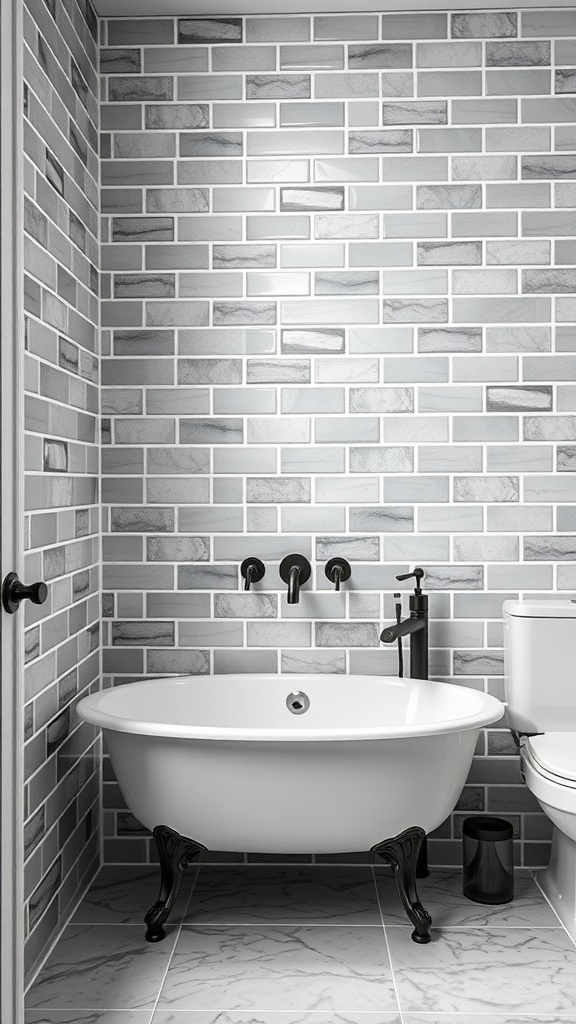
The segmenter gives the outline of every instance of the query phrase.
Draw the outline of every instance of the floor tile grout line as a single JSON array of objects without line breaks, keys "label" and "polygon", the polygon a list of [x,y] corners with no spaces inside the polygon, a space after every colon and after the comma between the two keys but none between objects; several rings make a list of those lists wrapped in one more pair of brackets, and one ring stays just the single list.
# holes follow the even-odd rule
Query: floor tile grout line
[{"label": "floor tile grout line", "polygon": [[400,1014],[402,1024],[403,1024],[402,1010],[393,967],[391,954],[380,898],[380,897],[373,864],[371,867],[376,896],[381,918],[383,934],[390,967],[392,982],[397,1006],[397,1010]]},{"label": "floor tile grout line", "polygon": [[182,930],[183,926],[197,881],[201,865],[197,864],[189,896],[182,914],[179,924],[172,951],[169,957],[167,965],[163,977],[159,986],[158,992],[149,1023],[152,1024],[155,1016],[161,994],[166,981],[167,977],[176,949]]}]

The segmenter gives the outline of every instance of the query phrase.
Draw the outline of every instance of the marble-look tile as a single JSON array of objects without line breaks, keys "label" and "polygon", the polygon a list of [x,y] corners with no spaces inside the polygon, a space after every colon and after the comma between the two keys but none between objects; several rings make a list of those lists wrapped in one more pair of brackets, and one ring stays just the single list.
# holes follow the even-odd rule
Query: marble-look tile
[{"label": "marble-look tile", "polygon": [[398,1010],[384,937],[380,928],[364,927],[268,927],[255,925],[250,927],[211,927],[183,928],[158,1001],[158,1009],[226,1009],[231,1006],[244,1010],[331,1011],[343,1006],[354,1006],[355,1010]]},{"label": "marble-look tile", "polygon": [[[228,1011],[223,1012],[215,1011],[183,1010],[167,1011],[160,1010],[155,1013],[151,1024],[401,1024],[400,1014],[393,1012],[387,1012],[342,1010],[326,1013],[315,1011],[311,1014],[285,1011],[242,1012]],[[512,1021],[495,1021],[494,1024],[516,1024]],[[559,1020],[550,1021],[550,1024],[564,1024]],[[109,1023],[116,1024],[116,1020]]]},{"label": "marble-look tile", "polygon": [[341,867],[244,865],[225,868],[202,868],[185,916],[185,924],[217,925],[282,924],[380,925],[380,918],[372,874],[368,867]]},{"label": "marble-look tile", "polygon": [[[72,924],[140,924],[144,915],[157,898],[160,881],[160,871],[156,866],[104,865],[72,918]],[[191,865],[183,882],[175,905],[171,914],[170,920],[173,924],[180,920],[185,909],[197,869]]]},{"label": "marble-look tile", "polygon": [[[24,1024],[150,1024],[150,1010],[117,1010],[94,1011],[86,1009],[66,1011],[60,1010],[26,1010]],[[390,1014],[390,1024],[394,1024],[394,1017]],[[182,1020],[179,1024],[186,1024]],[[374,1024],[378,1024],[375,1019]]]},{"label": "marble-look tile", "polygon": [[[574,1024],[576,1017],[572,1014],[547,1014],[483,1013],[452,1013],[448,1014],[438,1013],[404,1013],[402,1017],[404,1024]],[[181,1020],[180,1024],[187,1024],[189,1023]]]},{"label": "marble-look tile", "polygon": [[482,1012],[548,1013],[571,1012],[576,1002],[576,949],[563,929],[492,928],[446,928],[432,944],[423,947],[413,943],[407,928],[390,928],[387,934],[399,1001],[403,1011]]},{"label": "marble-look tile", "polygon": [[175,930],[160,944],[146,943],[144,936],[144,926],[124,926],[119,928],[97,925],[70,925],[66,929],[27,996],[27,1007],[102,1009],[113,1007],[120,1009],[135,1009],[152,1008],[170,959],[176,934]]}]

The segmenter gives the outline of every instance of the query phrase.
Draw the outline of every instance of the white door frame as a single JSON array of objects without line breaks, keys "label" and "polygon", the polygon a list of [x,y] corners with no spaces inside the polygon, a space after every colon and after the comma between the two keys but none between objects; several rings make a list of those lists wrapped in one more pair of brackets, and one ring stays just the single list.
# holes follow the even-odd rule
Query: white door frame
[{"label": "white door frame", "polygon": [[[0,114],[0,371],[1,378],[0,425],[1,434],[0,485],[1,572],[3,577],[12,570],[22,574],[23,554],[23,370],[24,354],[23,255],[23,128],[22,121],[23,85],[22,0],[0,0],[0,87],[2,99]],[[2,1022],[22,1024],[24,984],[23,789],[23,623],[21,615],[10,615],[1,611],[1,822],[0,832],[1,906],[0,939],[2,985],[1,989],[0,1014]]]}]

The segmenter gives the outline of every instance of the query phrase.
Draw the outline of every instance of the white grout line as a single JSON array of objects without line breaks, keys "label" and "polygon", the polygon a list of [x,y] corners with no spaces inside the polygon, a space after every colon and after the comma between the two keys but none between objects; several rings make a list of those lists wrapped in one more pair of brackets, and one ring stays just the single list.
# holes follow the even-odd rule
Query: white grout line
[{"label": "white grout line", "polygon": [[[374,868],[374,864],[371,864],[371,870],[380,914],[388,958],[389,960],[392,982],[399,1012],[402,1013],[400,999],[395,977],[388,937],[378,890]],[[401,1015],[401,1019],[403,1022],[403,1018]]]},{"label": "white grout line", "polygon": [[166,981],[167,977],[182,930],[184,921],[193,895],[201,865],[196,863],[196,868],[189,897],[181,917],[174,943],[158,992],[157,998],[153,1008],[149,1024],[153,1024],[152,1023],[164,985]]}]

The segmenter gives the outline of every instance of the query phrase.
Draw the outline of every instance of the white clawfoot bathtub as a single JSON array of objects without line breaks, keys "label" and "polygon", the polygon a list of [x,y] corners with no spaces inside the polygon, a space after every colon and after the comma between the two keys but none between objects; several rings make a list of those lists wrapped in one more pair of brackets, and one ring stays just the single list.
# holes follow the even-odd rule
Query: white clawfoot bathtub
[{"label": "white clawfoot bathtub", "polygon": [[[79,717],[103,728],[116,776],[130,810],[150,830],[162,824],[212,850],[269,853],[339,853],[365,850],[416,825],[428,833],[437,827],[454,808],[469,771],[479,730],[502,717],[504,706],[493,697],[468,687],[432,681],[386,677],[339,675],[235,675],[162,678],[119,686],[84,698],[78,705]],[[310,700],[309,710],[296,715],[286,706],[289,693],[302,690]]]}]

